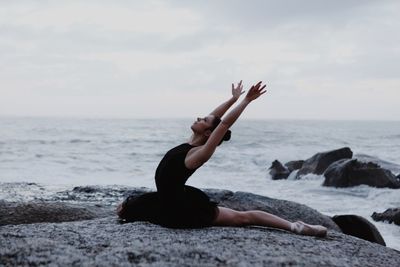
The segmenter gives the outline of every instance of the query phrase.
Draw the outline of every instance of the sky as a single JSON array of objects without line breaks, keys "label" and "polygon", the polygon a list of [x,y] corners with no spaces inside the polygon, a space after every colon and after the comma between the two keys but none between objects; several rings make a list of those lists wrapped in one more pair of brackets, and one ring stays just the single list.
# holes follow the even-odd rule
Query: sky
[{"label": "sky", "polygon": [[175,0],[155,1],[108,1],[104,0],[68,1],[23,0],[15,1],[0,0],[0,116],[37,116],[113,118],[189,118],[206,115],[231,96],[231,84],[243,80],[245,90],[258,81],[266,81],[268,92],[249,106],[242,117],[254,119],[385,120],[400,120],[400,1],[369,0],[323,1],[318,0],[244,1],[232,0],[182,1]]}]

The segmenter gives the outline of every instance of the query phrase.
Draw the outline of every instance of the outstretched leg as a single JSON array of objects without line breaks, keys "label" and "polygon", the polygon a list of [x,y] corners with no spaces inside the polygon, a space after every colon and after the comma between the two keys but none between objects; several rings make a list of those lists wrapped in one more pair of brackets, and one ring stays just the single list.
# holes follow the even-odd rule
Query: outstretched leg
[{"label": "outstretched leg", "polygon": [[251,225],[271,227],[285,230],[297,233],[298,234],[317,236],[326,236],[327,230],[325,227],[317,225],[310,225],[300,221],[293,223],[277,216],[266,212],[257,210],[245,211],[238,211],[231,209],[223,207],[218,207],[219,211],[218,215],[214,222],[214,225],[219,226],[242,226]]}]

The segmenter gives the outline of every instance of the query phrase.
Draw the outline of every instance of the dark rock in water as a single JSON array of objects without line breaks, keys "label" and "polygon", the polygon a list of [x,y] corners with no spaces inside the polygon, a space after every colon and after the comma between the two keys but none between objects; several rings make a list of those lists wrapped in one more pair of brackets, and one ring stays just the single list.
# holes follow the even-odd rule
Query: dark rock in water
[{"label": "dark rock in water", "polygon": [[74,204],[58,202],[51,202],[35,201],[18,203],[12,202],[0,201],[0,225],[15,224],[23,224],[47,222],[59,222],[70,221],[85,220],[108,216],[113,214],[114,207],[105,208],[93,206],[85,206]]},{"label": "dark rock in water", "polygon": [[290,161],[286,163],[285,162],[285,166],[289,169],[288,170],[291,172],[295,170],[301,169],[305,161],[303,160],[297,160],[295,161]]},{"label": "dark rock in water", "polygon": [[400,171],[400,164],[399,164],[381,159],[377,157],[365,154],[358,153],[358,154],[353,155],[353,159],[354,158],[362,162],[372,162],[377,164],[383,168],[386,169],[390,170],[394,173],[399,173]]},{"label": "dark rock in water", "polygon": [[355,186],[363,184],[375,187],[381,188],[385,187],[394,188],[400,188],[400,183],[396,177],[388,170],[383,169],[378,165],[374,163],[370,162],[366,163],[364,162],[360,162],[356,159],[344,159],[331,164],[324,174],[325,180],[323,184],[324,186],[343,187],[348,187]]},{"label": "dark rock in water", "polygon": [[347,159],[352,158],[353,152],[347,147],[338,149],[325,152],[318,153],[313,156],[305,161],[300,169],[297,174],[297,178],[301,178],[303,175],[311,173],[319,175],[324,173],[328,166],[334,162],[343,159]]},{"label": "dark rock in water", "polygon": [[371,217],[376,221],[386,221],[390,223],[394,223],[395,224],[400,225],[400,208],[391,208],[389,209],[388,209],[382,213],[380,213],[374,212]]},{"label": "dark rock in water", "polygon": [[366,219],[360,216],[356,215],[337,215],[332,218],[335,223],[339,226],[343,233],[363,239],[372,242],[377,243],[381,245],[386,246],[385,242],[383,238],[376,227]]},{"label": "dark rock in water", "polygon": [[274,162],[273,160],[271,167],[268,169],[270,170],[269,172],[273,180],[285,179],[289,176],[290,172],[290,171],[277,160],[275,160]]}]

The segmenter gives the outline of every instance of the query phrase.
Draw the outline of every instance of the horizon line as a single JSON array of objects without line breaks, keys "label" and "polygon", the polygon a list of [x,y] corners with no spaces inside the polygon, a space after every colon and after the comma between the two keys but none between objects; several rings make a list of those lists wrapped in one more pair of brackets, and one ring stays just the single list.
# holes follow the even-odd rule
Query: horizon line
[{"label": "horizon line", "polygon": [[[172,116],[168,117],[162,116],[157,117],[153,116],[142,117],[138,116],[86,116],[78,115],[80,116],[62,115],[4,115],[0,114],[0,119],[8,118],[7,119],[13,118],[18,119],[71,119],[94,120],[159,120],[163,119],[172,120],[192,120],[192,117],[180,117]],[[352,122],[350,121],[369,122],[400,122],[400,120],[392,119],[381,119],[373,118],[375,119],[352,118],[294,118],[272,118],[242,117],[239,121],[341,121],[346,122],[344,121]]]}]

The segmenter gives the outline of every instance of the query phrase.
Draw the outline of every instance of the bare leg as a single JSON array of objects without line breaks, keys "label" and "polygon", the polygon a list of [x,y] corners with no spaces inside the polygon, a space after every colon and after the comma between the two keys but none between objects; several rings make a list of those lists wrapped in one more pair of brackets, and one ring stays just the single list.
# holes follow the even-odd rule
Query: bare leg
[{"label": "bare leg", "polygon": [[242,226],[251,225],[271,227],[285,230],[294,232],[299,234],[317,236],[326,236],[326,228],[322,226],[309,225],[299,221],[291,224],[291,222],[272,214],[262,211],[255,210],[247,211],[238,211],[223,207],[218,207],[219,213],[215,221],[214,220],[214,225],[221,226]]}]

